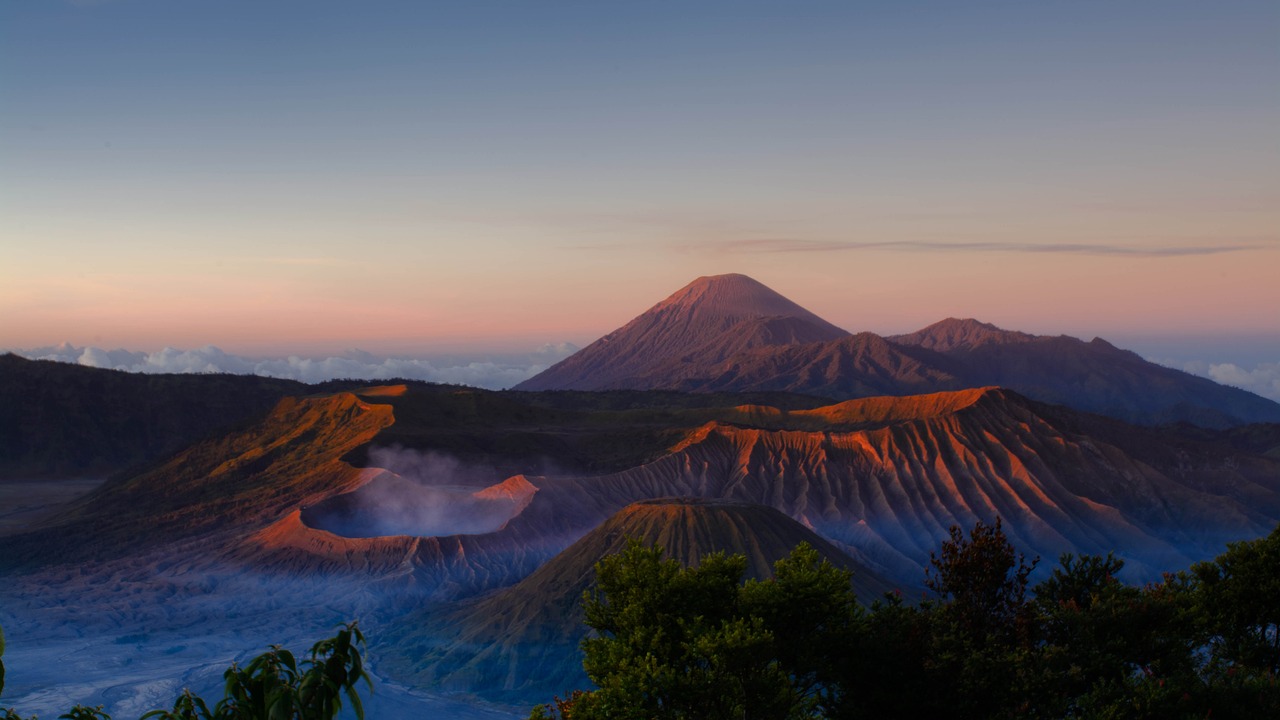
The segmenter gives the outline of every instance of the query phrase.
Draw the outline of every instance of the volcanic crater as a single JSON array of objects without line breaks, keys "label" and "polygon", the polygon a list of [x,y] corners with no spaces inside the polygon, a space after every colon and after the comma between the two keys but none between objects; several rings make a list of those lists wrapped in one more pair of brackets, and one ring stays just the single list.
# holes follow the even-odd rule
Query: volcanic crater
[{"label": "volcanic crater", "polygon": [[495,485],[478,490],[473,486],[453,484],[433,484],[385,470],[355,490],[334,496],[301,510],[301,522],[308,527],[348,538],[371,538],[389,536],[440,537],[458,535],[478,535],[500,530],[528,506],[538,489],[522,476],[515,476]]}]

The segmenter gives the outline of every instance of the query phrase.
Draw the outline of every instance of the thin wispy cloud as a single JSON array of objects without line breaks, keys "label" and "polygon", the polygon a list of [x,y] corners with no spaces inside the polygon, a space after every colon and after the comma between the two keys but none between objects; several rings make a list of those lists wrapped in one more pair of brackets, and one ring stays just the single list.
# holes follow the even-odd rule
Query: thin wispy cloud
[{"label": "thin wispy cloud", "polygon": [[1133,245],[1098,243],[1032,243],[998,242],[884,241],[869,242],[855,241],[824,241],[789,238],[765,238],[707,242],[685,245],[684,249],[733,253],[790,254],[852,252],[873,250],[907,252],[957,252],[1086,255],[1132,257],[1173,257],[1213,255],[1269,249],[1275,249],[1259,242],[1188,245]]},{"label": "thin wispy cloud", "polygon": [[355,264],[350,260],[331,257],[313,257],[299,256],[295,257],[283,256],[269,257],[243,258],[239,261],[248,264],[262,264],[297,267],[350,267]]}]

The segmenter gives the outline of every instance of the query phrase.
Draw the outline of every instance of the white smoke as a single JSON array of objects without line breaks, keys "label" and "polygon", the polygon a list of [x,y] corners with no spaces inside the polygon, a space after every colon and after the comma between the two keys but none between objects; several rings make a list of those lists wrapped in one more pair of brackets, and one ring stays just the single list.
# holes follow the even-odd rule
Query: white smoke
[{"label": "white smoke", "polygon": [[317,358],[294,356],[258,359],[229,354],[213,345],[187,350],[166,347],[158,352],[144,352],[119,349],[109,351],[95,347],[78,347],[65,343],[59,346],[12,351],[19,355],[31,359],[50,360],[138,373],[214,373],[249,374],[315,383],[335,379],[386,380],[396,378],[465,385],[489,389],[501,389],[513,386],[577,351],[570,343],[548,344],[526,354],[447,361],[408,357],[380,356],[359,350],[348,351],[342,355]]},{"label": "white smoke", "polygon": [[348,537],[371,537],[401,535],[423,536],[472,535],[496,531],[522,510],[534,493],[532,486],[526,485],[488,494],[481,492],[483,488],[499,484],[502,479],[494,469],[466,463],[451,455],[430,451],[423,452],[394,446],[371,449],[369,459],[373,465],[388,470],[354,492],[328,500],[303,511],[303,521],[314,527]]}]

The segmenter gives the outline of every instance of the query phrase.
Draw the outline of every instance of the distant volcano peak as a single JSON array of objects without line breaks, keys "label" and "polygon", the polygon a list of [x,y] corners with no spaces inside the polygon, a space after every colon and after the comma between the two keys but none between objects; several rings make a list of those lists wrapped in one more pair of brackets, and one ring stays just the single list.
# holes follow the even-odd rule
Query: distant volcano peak
[{"label": "distant volcano peak", "polygon": [[990,343],[1012,344],[1035,340],[1036,336],[1021,332],[1005,330],[994,325],[971,318],[958,318],[950,317],[930,325],[913,333],[888,337],[891,341],[899,344],[917,346],[942,352],[973,348]]},{"label": "distant volcano peak", "polygon": [[763,284],[748,276],[739,273],[700,277],[674,293],[653,307],[649,312],[687,312],[692,317],[730,317],[744,319],[768,317],[797,318],[817,325],[833,327],[840,335],[847,334]]},{"label": "distant volcano peak", "polygon": [[517,386],[520,390],[564,389],[593,390],[622,387],[664,367],[664,362],[686,362],[702,366],[721,361],[737,353],[757,348],[830,341],[849,334],[754,279],[740,273],[700,277],[609,334],[541,374]]}]

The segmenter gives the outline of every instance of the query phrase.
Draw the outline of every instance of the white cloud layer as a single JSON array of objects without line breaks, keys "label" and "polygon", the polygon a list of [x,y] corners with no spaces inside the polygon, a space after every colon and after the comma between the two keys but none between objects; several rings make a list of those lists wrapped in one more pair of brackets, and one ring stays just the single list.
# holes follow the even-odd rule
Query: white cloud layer
[{"label": "white cloud layer", "polygon": [[383,380],[397,378],[466,385],[491,389],[508,388],[538,373],[577,350],[571,343],[548,344],[530,353],[449,363],[433,362],[428,359],[378,356],[359,350],[351,350],[340,356],[317,358],[297,357],[255,359],[229,354],[212,345],[190,350],[166,348],[157,352],[143,352],[118,349],[109,351],[94,347],[78,347],[65,343],[59,346],[13,351],[19,355],[32,359],[49,360],[141,373],[214,373],[251,374],[315,383],[333,379]]},{"label": "white cloud layer", "polygon": [[1216,363],[1200,360],[1178,360],[1167,358],[1147,358],[1152,362],[1210,379],[1220,384],[1242,389],[1272,400],[1280,402],[1280,363],[1268,362],[1257,363],[1250,370],[1247,365],[1228,362]]},{"label": "white cloud layer", "polygon": [[1280,363],[1260,363],[1251,370],[1242,368],[1232,363],[1209,364],[1207,375],[1216,382],[1244,389],[1280,402]]},{"label": "white cloud layer", "polygon": [[[289,357],[257,359],[229,354],[214,346],[185,350],[166,348],[157,352],[106,350],[92,346],[83,348],[64,343],[58,346],[12,351],[24,357],[142,373],[214,373],[253,374],[315,383],[333,379],[383,380],[397,378],[466,385],[490,389],[508,388],[536,374],[577,351],[577,347],[569,343],[548,344],[529,353],[480,358],[468,361],[380,356],[357,350],[349,350],[341,355],[322,358]],[[1233,363],[1153,359],[1158,363],[1208,378],[1222,384],[1240,388],[1280,402],[1280,363],[1262,362],[1250,368]]]}]

